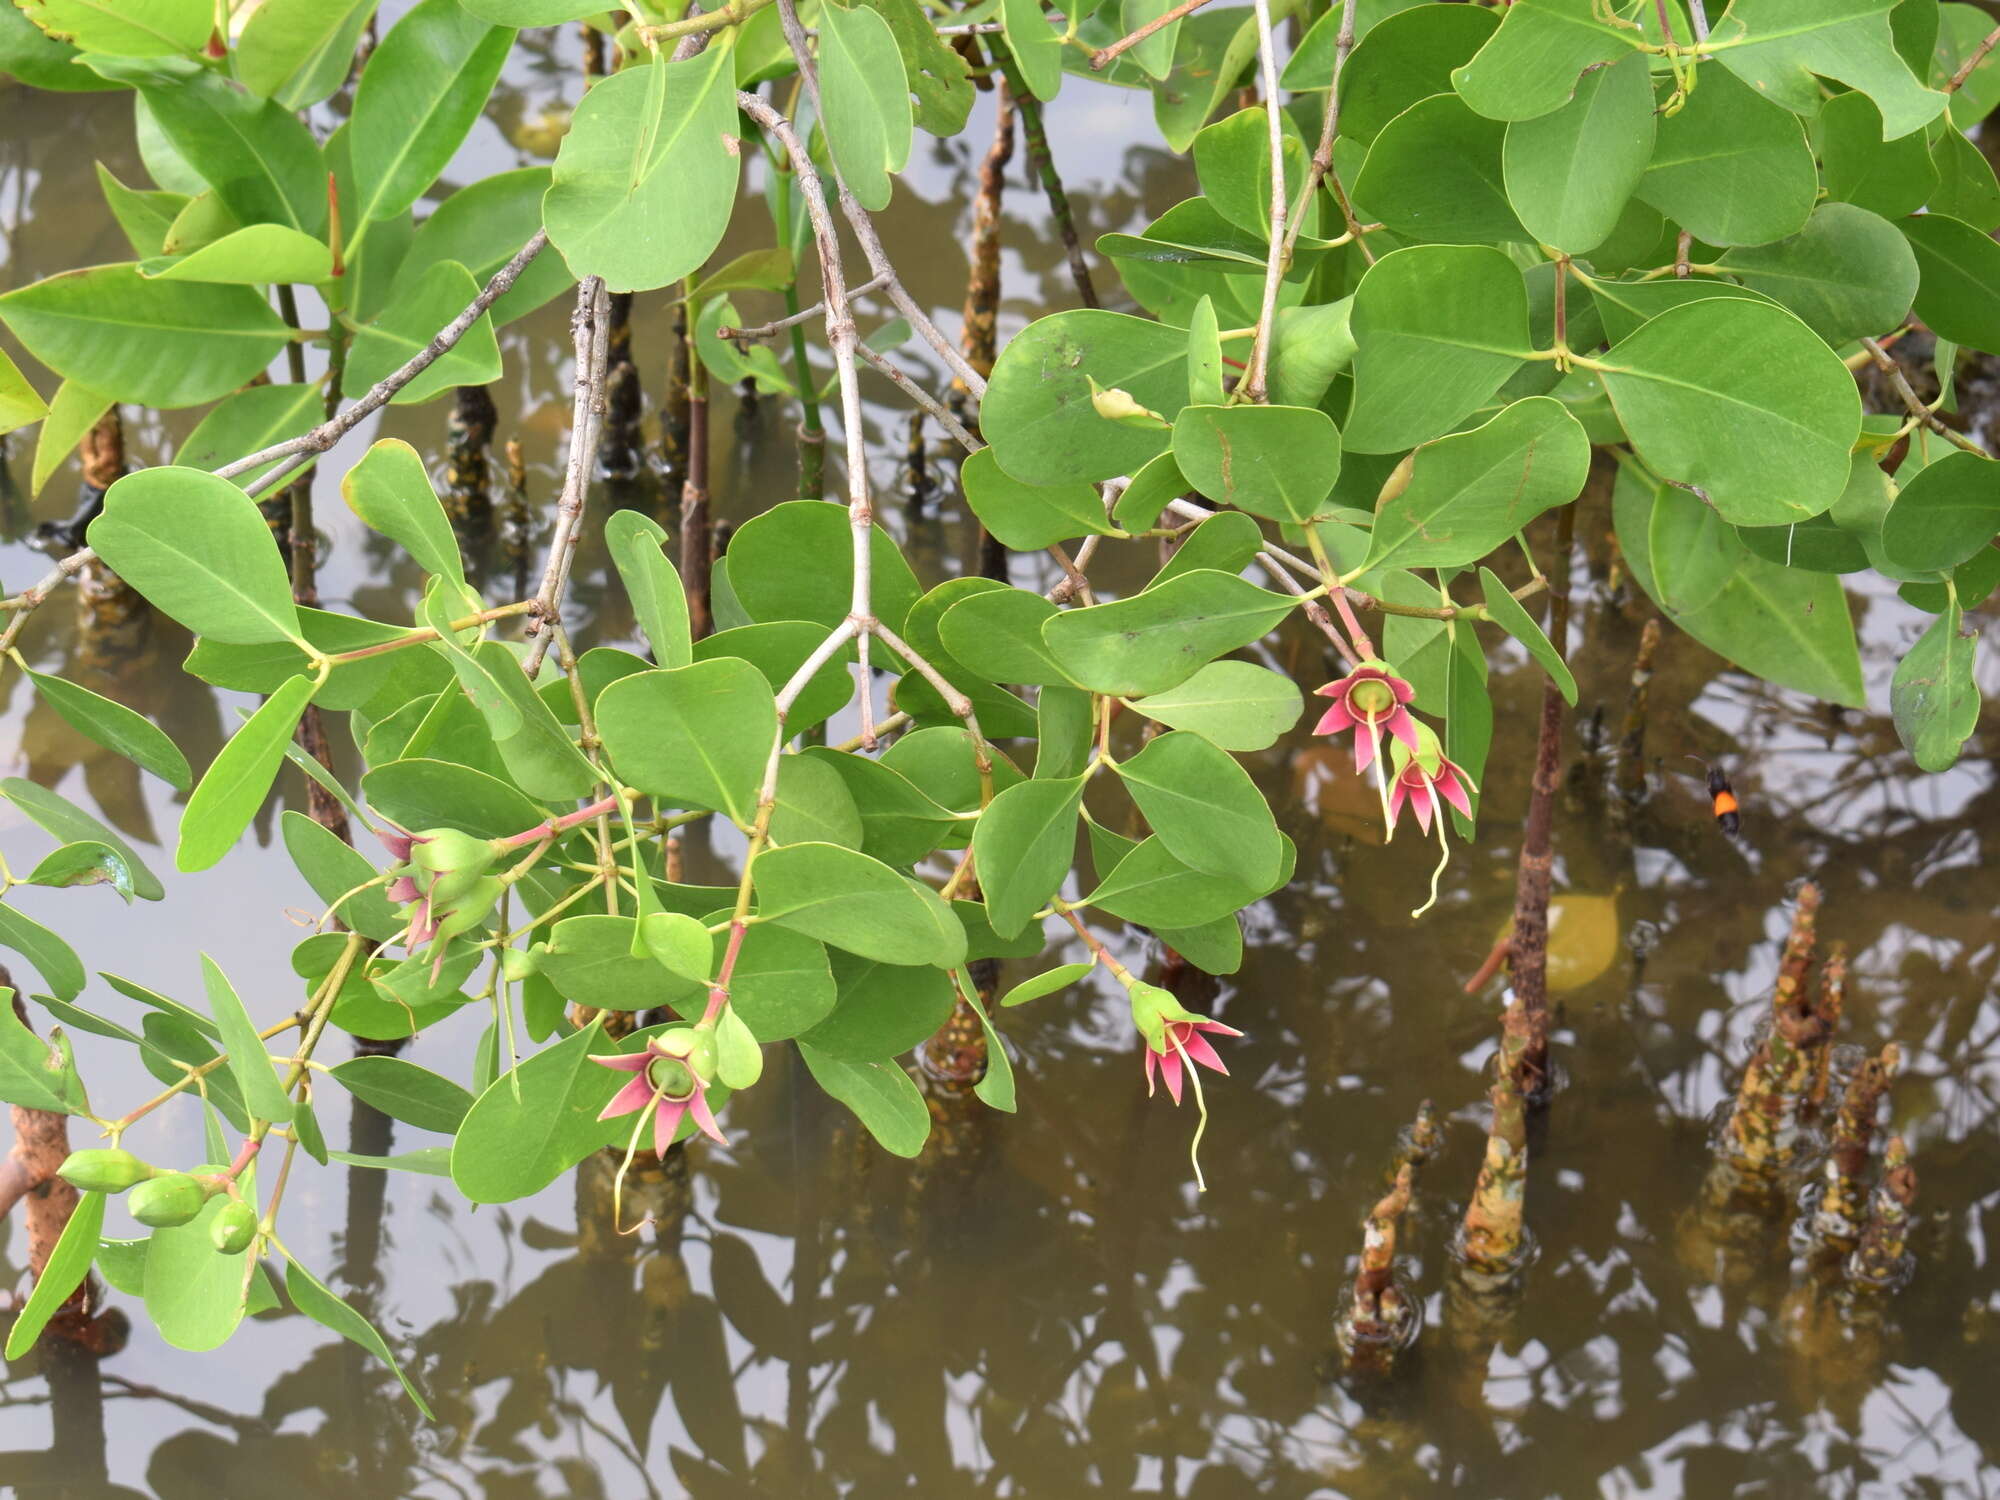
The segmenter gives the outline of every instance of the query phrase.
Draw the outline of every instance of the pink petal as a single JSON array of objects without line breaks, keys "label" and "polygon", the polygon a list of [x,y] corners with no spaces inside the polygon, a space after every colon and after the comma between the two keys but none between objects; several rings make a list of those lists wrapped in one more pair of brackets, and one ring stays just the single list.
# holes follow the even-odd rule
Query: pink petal
[{"label": "pink petal", "polygon": [[414,838],[398,829],[378,833],[379,840],[397,863],[409,860]]},{"label": "pink petal", "polygon": [[1388,807],[1388,818],[1392,828],[1400,814],[1407,795],[1405,782],[1399,777],[1392,785],[1389,792]]},{"label": "pink petal", "polygon": [[1471,805],[1463,782],[1455,769],[1448,764],[1436,783],[1436,788],[1449,803],[1468,819],[1472,816]]},{"label": "pink petal", "polygon": [[1423,832],[1428,833],[1435,805],[1430,783],[1426,780],[1411,788],[1409,800]]},{"label": "pink petal", "polygon": [[642,1076],[630,1080],[617,1091],[598,1117],[601,1122],[623,1114],[643,1109],[653,1096],[653,1090],[649,1080]]},{"label": "pink petal", "polygon": [[1313,695],[1334,698],[1342,696],[1347,680],[1343,678],[1329,683],[1313,690]]},{"label": "pink petal", "polygon": [[1213,1019],[1204,1018],[1189,1024],[1194,1031],[1209,1031],[1232,1037],[1242,1037],[1245,1032]]},{"label": "pink petal", "polygon": [[1181,1057],[1178,1051],[1171,1051],[1160,1057],[1160,1069],[1167,1088],[1175,1104],[1180,1104],[1182,1097],[1182,1075],[1183,1067]]},{"label": "pink petal", "polygon": [[1400,740],[1414,753],[1420,749],[1414,721],[1408,710],[1399,704],[1383,721],[1383,726]]},{"label": "pink petal", "polygon": [[386,891],[386,898],[391,904],[398,905],[414,902],[421,898],[421,894],[412,876],[405,875],[390,883]]},{"label": "pink petal", "polygon": [[1364,728],[1357,732],[1355,739],[1355,763],[1357,773],[1365,773],[1375,760],[1378,748],[1376,732],[1371,728]]},{"label": "pink petal", "polygon": [[1353,727],[1355,720],[1343,702],[1337,702],[1330,706],[1318,722],[1313,732],[1319,735],[1330,735],[1342,733]]},{"label": "pink petal", "polygon": [[674,1100],[662,1097],[655,1120],[654,1134],[657,1156],[663,1160],[666,1152],[673,1143],[682,1119],[688,1108],[688,1100]]},{"label": "pink petal", "polygon": [[1225,1065],[1210,1043],[1198,1033],[1192,1031],[1182,1039],[1182,1046],[1189,1060],[1225,1075],[1229,1072]]},{"label": "pink petal", "polygon": [[1391,676],[1387,676],[1383,679],[1392,690],[1399,704],[1406,704],[1412,701],[1414,697],[1414,686],[1403,679]]},{"label": "pink petal", "polygon": [[437,926],[432,916],[429,900],[422,900],[412,918],[411,926],[407,939],[407,945],[413,950],[421,947],[436,934]]},{"label": "pink petal", "polygon": [[1143,1065],[1149,1099],[1153,1096],[1155,1088],[1155,1067],[1158,1056],[1149,1044],[1142,1048]]},{"label": "pink petal", "polygon": [[691,1108],[697,1124],[702,1131],[719,1144],[727,1146],[728,1142],[719,1129],[705,1096],[705,1088],[698,1085],[691,1101]]},{"label": "pink petal", "polygon": [[652,1059],[652,1054],[646,1050],[641,1052],[606,1055],[591,1054],[590,1060],[606,1067],[635,1073],[643,1071]]}]

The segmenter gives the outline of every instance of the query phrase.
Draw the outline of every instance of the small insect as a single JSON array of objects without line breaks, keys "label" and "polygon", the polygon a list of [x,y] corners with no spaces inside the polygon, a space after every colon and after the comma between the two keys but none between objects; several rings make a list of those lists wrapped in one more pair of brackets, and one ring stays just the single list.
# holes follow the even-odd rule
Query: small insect
[{"label": "small insect", "polygon": [[1688,758],[1696,760],[1706,768],[1706,788],[1711,797],[1713,814],[1723,833],[1734,838],[1740,830],[1740,805],[1725,772],[1702,761],[1700,757],[1690,754]]}]

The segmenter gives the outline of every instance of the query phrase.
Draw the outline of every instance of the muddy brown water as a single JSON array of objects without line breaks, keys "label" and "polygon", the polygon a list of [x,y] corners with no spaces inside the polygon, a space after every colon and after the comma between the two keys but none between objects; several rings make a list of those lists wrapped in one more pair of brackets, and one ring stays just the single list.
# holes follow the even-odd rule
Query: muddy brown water
[{"label": "muddy brown water", "polygon": [[[1207,1003],[1246,1034],[1212,1089],[1203,1196],[1187,1170],[1192,1113],[1146,1097],[1121,992],[1098,983],[1005,1015],[1023,1112],[948,1108],[921,1161],[890,1159],[789,1064],[728,1110],[729,1150],[703,1148],[640,1186],[657,1226],[625,1238],[608,1229],[609,1168],[596,1162],[526,1202],[473,1212],[435,1178],[307,1170],[285,1200],[287,1243],[379,1321],[439,1411],[423,1425],[382,1366],[296,1315],[254,1319],[215,1355],[174,1351],[143,1324],[100,1372],[104,1436],[69,1422],[32,1354],[0,1382],[0,1494],[193,1496],[1010,1496],[1963,1496],[2000,1494],[2000,940],[2000,804],[1991,713],[1951,773],[1918,775],[1882,713],[1840,712],[1752,682],[1669,630],[1653,688],[1651,797],[1628,819],[1607,787],[1627,674],[1647,605],[1611,583],[1607,508],[1580,514],[1574,653],[1582,686],[1557,824],[1560,1097],[1536,1130],[1527,1209],[1540,1254],[1510,1305],[1469,1308],[1448,1296],[1447,1244],[1478,1165],[1496,1001],[1460,992],[1509,913],[1540,679],[1511,647],[1495,655],[1496,735],[1480,842],[1455,852],[1436,911],[1413,923],[1437,848],[1409,837],[1380,848],[1368,798],[1340,758],[1300,733],[1250,761],[1301,850],[1295,883],[1246,915],[1247,959]],[[1922,1180],[1910,1286],[1840,1319],[1809,1299],[1780,1220],[1725,1227],[1698,1216],[1710,1117],[1731,1090],[1768,997],[1792,883],[1809,874],[1827,890],[1821,928],[1856,952],[1843,1040],[1906,1050],[1892,1105]],[[287,958],[310,895],[274,839],[276,802],[219,870],[172,881],[167,902],[122,907],[108,890],[12,893],[100,966],[187,994],[207,950],[262,1012],[297,1003]],[[87,164],[138,177],[124,100],[0,92],[0,283],[123,255]],[[1333,1318],[1398,1131],[1429,1097],[1446,1123],[1402,1238],[1425,1329],[1388,1381],[1333,1379]],[[69,596],[43,609],[22,643],[38,669],[68,671],[156,716],[202,765],[248,701],[182,675],[186,638],[165,621],[87,632]],[[1184,167],[1158,148],[1145,98],[1071,83],[1052,116],[1057,153],[1090,234],[1139,224],[1188,191]],[[89,805],[167,866],[179,799],[76,737],[9,672],[0,681],[0,765]],[[972,171],[991,131],[986,100],[963,138],[921,151],[882,228],[917,292],[955,330]],[[568,408],[563,301],[506,332],[499,435],[523,441],[538,508],[556,489]],[[574,39],[545,33],[522,49],[451,181],[536,161],[533,122],[572,87]],[[739,519],[793,492],[787,413],[721,399],[715,425],[718,509]],[[419,582],[414,566],[359,530],[321,479],[328,603],[406,619]],[[1006,202],[1004,333],[1072,298],[1059,252],[1017,157]],[[973,533],[949,485],[923,518],[883,504],[926,579],[966,570]],[[581,643],[629,642],[634,629],[601,549],[585,544],[570,602]],[[1873,702],[1922,622],[1885,590],[1853,593]],[[73,505],[73,463],[38,498],[10,497],[0,572],[13,590],[46,567],[24,535]],[[337,1144],[377,1155],[438,1140],[332,1099],[321,1106]],[[442,454],[442,405],[365,425],[325,466],[336,474],[383,434]],[[83,1036],[78,1049],[100,1108],[147,1086],[115,1044]],[[874,481],[896,487],[905,412],[868,376]],[[1689,753],[1727,765],[1746,807],[1740,842],[1715,831]],[[479,1025],[465,1019],[421,1037],[408,1055],[463,1081]],[[160,1160],[197,1158],[194,1117],[169,1110],[132,1142]],[[666,314],[642,297],[634,341],[650,404],[660,395]],[[165,462],[187,419],[127,413],[132,460]],[[1311,688],[1329,674],[1315,640],[1288,630],[1264,658]],[[47,841],[8,813],[0,852],[24,869]],[[657,483],[599,487],[589,504],[661,505]],[[691,871],[729,869],[739,850],[717,835]],[[19,1232],[0,1242],[6,1282],[21,1281]],[[747,211],[723,254],[766,240]],[[513,598],[496,548],[489,549],[489,593]],[[25,491],[30,444],[15,442],[6,465]],[[1118,952],[1157,963],[1140,934],[1121,933]],[[1144,578],[1139,560],[1106,569],[1108,584]],[[123,1004],[95,981],[85,1005]]]}]

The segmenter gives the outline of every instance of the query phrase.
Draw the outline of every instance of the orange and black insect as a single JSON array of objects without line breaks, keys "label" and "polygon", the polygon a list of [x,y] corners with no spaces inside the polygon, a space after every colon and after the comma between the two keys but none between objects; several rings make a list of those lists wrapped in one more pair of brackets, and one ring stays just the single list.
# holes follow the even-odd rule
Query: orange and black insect
[{"label": "orange and black insect", "polygon": [[1706,768],[1706,788],[1712,800],[1712,808],[1717,824],[1726,835],[1733,837],[1740,831],[1740,805],[1725,772],[1702,761],[1696,756],[1690,755]]}]

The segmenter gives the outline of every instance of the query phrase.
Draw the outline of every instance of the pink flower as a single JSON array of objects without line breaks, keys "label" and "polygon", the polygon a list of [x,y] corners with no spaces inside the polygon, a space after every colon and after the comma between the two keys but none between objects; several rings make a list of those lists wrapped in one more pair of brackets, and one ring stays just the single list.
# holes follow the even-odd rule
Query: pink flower
[{"label": "pink flower", "polygon": [[1406,706],[1414,698],[1414,688],[1406,681],[1394,675],[1382,661],[1364,661],[1346,676],[1314,691],[1334,701],[1315,727],[1316,734],[1337,735],[1354,732],[1356,772],[1366,771],[1378,754],[1381,731],[1387,731],[1414,751],[1417,747],[1416,725]]},{"label": "pink flower", "polygon": [[1234,1037],[1243,1036],[1242,1032],[1217,1021],[1204,1019],[1170,1020],[1164,1024],[1163,1048],[1156,1050],[1150,1040],[1142,1053],[1149,1098],[1153,1092],[1154,1073],[1156,1065],[1175,1104],[1181,1103],[1183,1082],[1183,1056],[1190,1065],[1197,1064],[1227,1076],[1228,1070],[1210,1042],[1201,1033],[1208,1032]]},{"label": "pink flower", "polygon": [[[719,1129],[705,1096],[707,1083],[693,1066],[661,1045],[668,1037],[653,1037],[644,1050],[628,1054],[590,1055],[591,1062],[635,1075],[617,1091],[598,1117],[602,1120],[655,1108],[654,1129],[656,1152],[663,1159],[677,1133],[684,1115],[691,1113],[699,1129],[719,1144],[728,1145]],[[683,1031],[666,1036],[686,1036],[691,1033]]]},{"label": "pink flower", "polygon": [[1411,755],[1405,760],[1392,785],[1389,796],[1390,818],[1396,818],[1407,800],[1413,810],[1422,831],[1428,834],[1434,812],[1441,818],[1436,799],[1441,798],[1468,819],[1472,816],[1467,780],[1459,767],[1438,752],[1428,766],[1422,754]]}]

